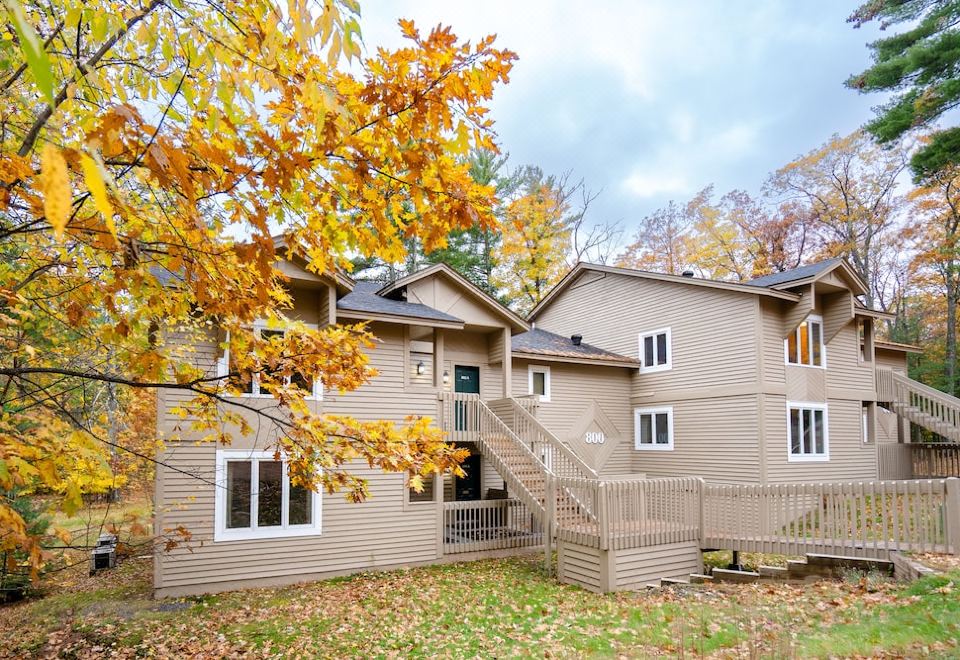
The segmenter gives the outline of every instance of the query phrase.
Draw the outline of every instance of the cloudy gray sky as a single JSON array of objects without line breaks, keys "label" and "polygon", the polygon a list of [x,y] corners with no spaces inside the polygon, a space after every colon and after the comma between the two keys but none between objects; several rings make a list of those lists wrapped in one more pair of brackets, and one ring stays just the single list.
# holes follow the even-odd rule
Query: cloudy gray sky
[{"label": "cloudy gray sky", "polygon": [[565,0],[471,0],[367,0],[362,3],[364,41],[368,47],[401,45],[396,18],[412,18],[423,31],[439,23],[451,25],[459,37],[473,40],[490,33],[498,34],[498,44],[519,54],[509,85],[498,90],[492,106],[497,132],[514,165],[539,164],[550,174],[571,170],[593,190],[603,190],[590,212],[595,220],[621,221],[629,228],[644,215],[673,199],[682,200],[712,182],[720,193],[737,187],[757,194],[769,172],[826,141],[833,133],[849,133],[869,118],[878,98],[861,96],[842,87],[847,76],[865,68],[869,61],[865,44],[880,34],[871,26],[856,30],[845,22],[858,0],[754,1],[664,0],[574,2]]}]

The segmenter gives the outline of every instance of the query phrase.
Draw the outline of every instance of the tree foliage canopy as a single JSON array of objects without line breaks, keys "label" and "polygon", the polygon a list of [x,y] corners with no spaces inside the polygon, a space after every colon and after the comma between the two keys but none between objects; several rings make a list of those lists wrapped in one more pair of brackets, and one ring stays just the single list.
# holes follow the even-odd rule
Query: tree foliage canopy
[{"label": "tree foliage canopy", "polygon": [[[514,54],[494,47],[493,36],[465,44],[444,26],[422,33],[410,21],[399,21],[407,45],[395,51],[362,51],[356,0],[326,0],[322,2],[121,0],[94,4],[73,0],[26,3],[5,0],[6,26],[0,44],[0,143],[0,492],[39,481],[56,489],[71,475],[54,461],[71,436],[103,445],[101,412],[84,409],[84,393],[107,382],[125,389],[182,391],[184,427],[208,439],[230,442],[229,427],[249,432],[242,409],[277,427],[275,450],[288,456],[293,480],[313,485],[319,467],[327,490],[344,488],[357,500],[367,495],[364,482],[348,473],[348,462],[358,458],[384,469],[410,472],[414,487],[423,475],[455,468],[463,453],[451,449],[427,420],[412,420],[405,426],[312,414],[297,383],[318,377],[329,391],[353,390],[373,376],[366,353],[373,339],[363,326],[314,328],[289,321],[290,291],[278,267],[275,234],[282,233],[284,255],[321,274],[346,265],[350,253],[402,259],[405,238],[415,237],[430,249],[442,247],[452,229],[494,228],[493,189],[472,179],[465,157],[471,148],[496,149],[486,106],[496,85],[507,82]],[[230,338],[234,359],[226,378],[165,342],[165,327],[193,337]],[[270,386],[283,413],[252,410],[236,396],[252,373]],[[0,543],[28,543],[28,535],[16,512],[0,499]],[[262,337],[249,331],[255,319],[290,328],[283,337]]]},{"label": "tree foliage canopy", "polygon": [[[879,109],[875,118],[867,124],[867,130],[883,144],[892,143],[914,129],[930,129],[943,114],[960,104],[960,32],[957,28],[960,17],[960,0],[871,0],[858,8],[848,20],[858,26],[870,21],[879,20],[883,29],[896,25],[907,25],[907,30],[878,40],[870,44],[874,63],[869,69],[849,78],[846,83],[848,87],[865,92],[894,92],[893,98]],[[917,179],[926,179],[941,170],[960,162],[960,127],[950,127],[933,133],[929,142],[917,151],[910,163]]]}]

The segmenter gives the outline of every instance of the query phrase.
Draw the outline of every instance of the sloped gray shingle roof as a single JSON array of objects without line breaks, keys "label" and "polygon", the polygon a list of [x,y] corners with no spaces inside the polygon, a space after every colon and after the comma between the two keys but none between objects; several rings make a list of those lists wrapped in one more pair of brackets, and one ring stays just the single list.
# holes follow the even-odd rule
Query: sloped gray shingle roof
[{"label": "sloped gray shingle roof", "polygon": [[513,336],[512,341],[512,351],[526,354],[550,356],[637,363],[636,359],[617,354],[585,343],[574,345],[571,337],[566,337],[540,329],[533,329],[527,332]]},{"label": "sloped gray shingle roof", "polygon": [[839,258],[834,258],[823,261],[806,265],[790,270],[778,273],[775,273],[750,280],[744,283],[751,286],[768,287],[781,285],[813,277],[834,266],[842,260]]},{"label": "sloped gray shingle roof", "polygon": [[366,281],[356,281],[353,291],[338,300],[337,305],[338,310],[369,313],[374,314],[383,314],[463,324],[463,320],[425,305],[387,298],[377,295],[377,291],[382,287],[382,283]]}]

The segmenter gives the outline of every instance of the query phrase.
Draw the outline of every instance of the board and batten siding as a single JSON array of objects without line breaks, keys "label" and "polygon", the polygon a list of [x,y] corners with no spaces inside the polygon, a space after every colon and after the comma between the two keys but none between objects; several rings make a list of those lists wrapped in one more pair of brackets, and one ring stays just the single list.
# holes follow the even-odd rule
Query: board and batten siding
[{"label": "board and batten siding", "polygon": [[[551,397],[549,402],[539,402],[537,410],[537,419],[557,437],[564,442],[589,465],[602,474],[622,474],[630,472],[633,449],[633,429],[631,399],[632,378],[636,370],[627,368],[529,359],[513,356],[513,396],[529,395],[529,369],[531,365],[550,368]],[[603,431],[605,436],[604,444],[586,444],[585,433]]]}]

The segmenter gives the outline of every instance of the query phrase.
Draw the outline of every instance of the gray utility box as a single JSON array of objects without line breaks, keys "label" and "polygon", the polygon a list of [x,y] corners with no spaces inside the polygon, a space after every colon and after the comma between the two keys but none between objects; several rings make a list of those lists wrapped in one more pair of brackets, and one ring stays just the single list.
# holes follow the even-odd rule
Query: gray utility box
[{"label": "gray utility box", "polygon": [[92,575],[100,570],[111,569],[115,567],[116,563],[116,555],[117,537],[112,534],[101,534],[98,540],[96,547],[92,550],[91,555],[90,574]]}]

